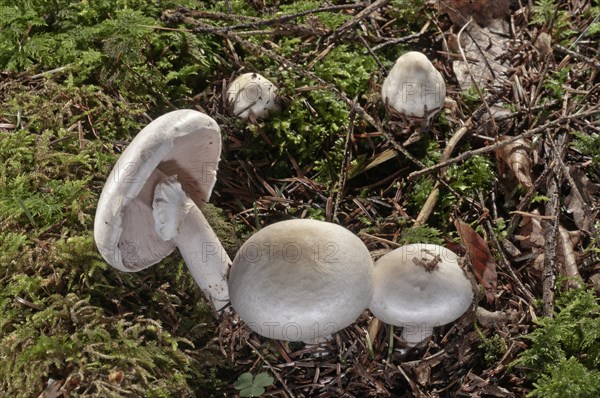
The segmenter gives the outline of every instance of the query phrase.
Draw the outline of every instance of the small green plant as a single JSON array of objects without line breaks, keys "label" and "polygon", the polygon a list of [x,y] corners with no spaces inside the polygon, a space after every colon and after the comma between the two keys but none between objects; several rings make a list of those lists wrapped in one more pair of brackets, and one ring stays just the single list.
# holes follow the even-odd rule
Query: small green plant
[{"label": "small green plant", "polygon": [[532,397],[582,397],[597,397],[600,393],[600,329],[600,301],[592,290],[578,289],[564,292],[557,299],[555,316],[539,318],[536,322],[538,326],[528,337],[532,345],[520,355],[513,365],[525,369],[528,375],[532,379],[534,388],[530,395]]},{"label": "small green plant", "polygon": [[481,333],[482,341],[479,345],[480,349],[484,350],[484,359],[487,365],[491,365],[500,359],[506,352],[507,348],[505,340],[497,334],[489,338],[487,338]]},{"label": "small green plant", "polygon": [[404,245],[416,243],[427,243],[441,245],[445,242],[444,241],[441,236],[441,232],[437,229],[433,227],[427,226],[420,226],[416,227],[406,228],[402,231],[398,243]]},{"label": "small green plant", "polygon": [[600,134],[587,134],[577,131],[573,131],[572,133],[575,138],[572,143],[573,147],[580,151],[583,154],[592,158],[592,162],[597,166],[600,165]]},{"label": "small green plant", "polygon": [[479,105],[481,103],[480,96],[475,86],[471,85],[468,89],[461,92],[461,97],[467,106],[472,107]]},{"label": "small green plant", "polygon": [[423,19],[427,18],[427,14],[424,10],[425,4],[425,0],[392,0],[390,8],[392,15],[396,18],[399,23],[406,24],[416,27],[422,26]]},{"label": "small green plant", "polygon": [[545,25],[548,27],[552,24],[552,35],[561,39],[565,39],[576,33],[571,27],[570,20],[570,14],[564,10],[555,10],[559,6],[555,0],[539,0],[535,4],[531,21],[531,24],[536,25]]},{"label": "small green plant", "polygon": [[594,6],[589,8],[589,12],[593,18],[593,22],[589,25],[587,32],[587,36],[592,36],[597,34],[600,33],[600,1],[596,0],[593,2]]},{"label": "small green plant", "polygon": [[562,99],[564,92],[564,85],[569,75],[570,69],[569,67],[566,67],[552,73],[544,83],[545,89],[549,91],[557,99]]},{"label": "small green plant", "polygon": [[265,388],[273,384],[274,379],[266,373],[262,372],[254,376],[249,372],[245,372],[239,376],[238,380],[234,383],[234,388],[240,391],[240,397],[256,397],[261,396],[265,392]]}]

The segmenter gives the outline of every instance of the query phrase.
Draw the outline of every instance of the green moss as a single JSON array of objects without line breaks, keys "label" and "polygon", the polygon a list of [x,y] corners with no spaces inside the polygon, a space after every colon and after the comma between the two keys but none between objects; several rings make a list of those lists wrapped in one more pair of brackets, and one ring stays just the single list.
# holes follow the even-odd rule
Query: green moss
[{"label": "green moss", "polygon": [[405,26],[406,25],[414,29],[420,29],[428,17],[425,8],[425,0],[392,0],[390,3],[391,15],[396,18],[398,22]]},{"label": "green moss", "polygon": [[[0,131],[0,286],[0,390],[4,396],[19,397],[39,396],[50,378],[68,383],[72,396],[189,396],[214,393],[225,384],[219,380],[218,371],[229,368],[224,359],[208,341],[212,338],[214,319],[180,258],[174,255],[148,270],[135,274],[121,273],[108,266],[99,255],[93,239],[93,217],[100,190],[124,143],[136,134],[145,122],[142,115],[146,105],[129,103],[109,95],[99,87],[41,80],[28,85],[18,81],[4,83],[0,88],[3,119],[19,127],[13,131]],[[112,384],[108,379],[110,373],[123,370],[125,376],[122,382]]]},{"label": "green moss", "polygon": [[397,243],[404,245],[416,243],[428,243],[432,244],[443,245],[444,241],[441,235],[441,231],[435,228],[427,226],[418,226],[416,227],[407,227],[403,229],[399,239]]},{"label": "green moss", "polygon": [[537,327],[527,338],[531,343],[530,347],[521,353],[513,365],[527,369],[527,374],[533,381],[534,389],[531,396],[548,397],[596,397],[600,391],[600,313],[600,301],[593,291],[580,289],[563,292],[556,301],[556,313],[554,317],[544,317],[537,320]]},{"label": "green moss", "polygon": [[[155,321],[132,315],[116,318],[107,315],[102,308],[90,305],[88,300],[71,293],[65,296],[57,295],[47,296],[40,305],[41,310],[35,312],[23,306],[23,311],[29,312],[20,327],[5,333],[0,341],[0,348],[3,353],[3,360],[0,364],[0,389],[10,396],[29,397],[44,389],[42,384],[50,378],[78,378],[79,389],[84,386],[89,395],[118,396],[124,392],[141,394],[164,391],[170,395],[189,395],[192,391],[185,378],[195,359],[180,349],[178,345],[190,346],[189,342],[174,337]],[[108,375],[115,369],[125,372],[124,380],[117,386],[107,382]]]},{"label": "green moss", "polygon": [[47,71],[56,68],[64,68],[59,76],[66,75],[78,85],[96,81],[134,102],[140,102],[160,104],[166,102],[168,98],[191,94],[191,87],[204,86],[206,74],[220,62],[214,52],[221,47],[205,36],[193,35],[187,32],[153,29],[161,26],[160,15],[165,9],[186,6],[192,8],[197,4],[192,1],[154,1],[146,0],[113,2],[105,0],[73,2],[60,0],[52,2],[34,0],[25,2],[17,1],[5,1],[0,8],[0,69],[18,71],[32,69]]},{"label": "green moss", "polygon": [[221,209],[207,202],[202,208],[203,214],[213,229],[228,254],[229,254],[232,259],[233,257],[243,242],[237,229],[242,227],[236,225],[229,220]]},{"label": "green moss", "polygon": [[574,140],[572,142],[572,146],[578,150],[583,154],[587,156],[591,157],[592,161],[595,166],[600,166],[600,134],[585,134],[578,131],[573,131]]}]

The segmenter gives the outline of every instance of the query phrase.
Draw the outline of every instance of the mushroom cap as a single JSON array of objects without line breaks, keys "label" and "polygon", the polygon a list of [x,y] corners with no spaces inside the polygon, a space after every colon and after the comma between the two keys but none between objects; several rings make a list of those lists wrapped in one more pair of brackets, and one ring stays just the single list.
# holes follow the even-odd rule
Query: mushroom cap
[{"label": "mushroom cap", "polygon": [[[471,305],[473,294],[471,284],[458,263],[458,256],[447,248],[432,244],[409,244],[398,248],[386,254],[375,262],[374,279],[374,294],[369,308],[376,317],[386,323],[397,326],[424,325],[431,327],[447,324],[459,318]],[[433,267],[430,272],[426,267]],[[434,260],[439,255],[439,261]]]},{"label": "mushroom cap", "polygon": [[398,58],[382,85],[382,96],[384,103],[408,118],[423,118],[429,121],[437,112],[443,108],[446,94],[446,87],[443,77],[423,53],[412,51],[404,54]]},{"label": "mushroom cap", "polygon": [[258,334],[273,339],[292,341],[317,342],[323,338],[351,324],[367,308],[373,292],[373,263],[367,248],[357,236],[339,225],[321,221],[305,219],[294,219],[273,224],[260,230],[244,243],[234,258],[229,277],[229,289],[232,306],[248,326]]},{"label": "mushroom cap", "polygon": [[160,261],[174,250],[176,244],[162,239],[155,230],[152,209],[152,202],[156,185],[166,177],[175,176],[191,199],[199,206],[208,200],[216,180],[216,172],[220,158],[221,146],[220,129],[216,122],[205,114],[192,110],[177,110],[159,117],[142,129],[127,147],[110,173],[99,199],[95,217],[94,237],[99,250],[104,259],[112,266],[122,271],[134,272],[144,269]]},{"label": "mushroom cap", "polygon": [[279,108],[277,101],[276,94],[277,88],[273,83],[258,73],[246,73],[239,76],[231,82],[227,90],[227,100],[231,107],[233,115],[240,118],[247,119],[251,113],[257,118],[261,118],[266,116],[272,111],[277,111]]}]

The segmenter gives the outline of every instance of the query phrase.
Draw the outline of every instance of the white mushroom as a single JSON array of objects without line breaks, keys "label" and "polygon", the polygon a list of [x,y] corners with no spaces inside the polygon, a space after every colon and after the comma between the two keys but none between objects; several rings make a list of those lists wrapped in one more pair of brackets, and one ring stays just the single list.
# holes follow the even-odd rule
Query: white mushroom
[{"label": "white mushroom", "polygon": [[446,92],[446,86],[443,78],[424,54],[415,51],[411,51],[404,54],[397,59],[389,74],[385,79],[382,86],[382,99],[387,106],[409,119],[422,119],[429,124],[434,116],[443,108]]},{"label": "white mushroom", "polygon": [[191,110],[178,110],[159,117],[143,129],[133,140],[125,150],[109,175],[99,200],[95,218],[94,235],[97,246],[104,259],[112,266],[122,271],[133,272],[144,269],[160,261],[178,247],[196,283],[218,312],[229,302],[226,277],[231,261],[217,237],[198,208],[209,199],[216,180],[216,171],[220,157],[221,139],[219,126],[213,119],[202,113]]},{"label": "white mushroom", "polygon": [[459,318],[471,305],[473,294],[470,282],[459,265],[457,255],[448,249],[437,245],[429,244],[410,244],[398,248],[381,257],[375,264],[374,279],[374,294],[369,308],[377,318],[391,325],[403,327],[402,336],[409,346],[414,346],[431,335],[434,327],[449,323]]},{"label": "white mushroom", "polygon": [[339,225],[316,220],[296,219],[276,223],[262,229],[246,241],[235,256],[229,278],[229,286],[232,306],[249,328],[261,335],[272,339],[313,343],[320,342],[327,336],[350,325],[367,308],[373,292],[373,263],[367,248],[357,236]]},{"label": "white mushroom", "polygon": [[234,116],[247,120],[251,115],[258,119],[266,116],[271,112],[275,112],[279,110],[276,94],[277,90],[276,86],[270,81],[258,73],[246,73],[239,76],[231,82],[227,90],[227,100]]}]

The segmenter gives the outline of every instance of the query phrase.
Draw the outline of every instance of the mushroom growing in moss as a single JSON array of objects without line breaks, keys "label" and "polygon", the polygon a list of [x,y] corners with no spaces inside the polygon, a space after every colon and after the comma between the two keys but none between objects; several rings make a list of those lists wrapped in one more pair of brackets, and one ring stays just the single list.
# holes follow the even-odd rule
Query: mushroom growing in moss
[{"label": "mushroom growing in moss", "polygon": [[361,240],[348,230],[336,224],[316,220],[297,219],[273,223],[257,232],[244,243],[234,258],[229,278],[229,288],[232,306],[249,328],[261,335],[272,339],[313,343],[320,342],[327,336],[350,325],[367,308],[373,292],[373,263],[368,250]]},{"label": "mushroom growing in moss", "polygon": [[199,207],[209,199],[216,180],[216,172],[221,152],[221,138],[219,126],[213,119],[202,113],[191,110],[178,110],[159,117],[143,129],[127,147],[110,173],[100,197],[95,217],[94,236],[98,248],[104,259],[112,266],[122,271],[133,272],[144,269],[160,261],[178,247],[194,279],[204,294],[219,312],[229,301],[226,277],[231,262],[221,243],[204,217]]},{"label": "mushroom growing in moss", "polygon": [[444,325],[457,319],[470,307],[473,297],[471,284],[458,263],[458,256],[447,248],[431,244],[410,244],[398,248],[388,253],[375,262],[374,279],[374,294],[369,308],[376,317],[385,323],[403,328],[401,335],[409,346],[414,346],[431,336],[434,327]]},{"label": "mushroom growing in moss", "polygon": [[413,51],[404,54],[398,58],[382,85],[382,98],[387,107],[408,119],[420,119],[426,125],[430,124],[432,118],[443,108],[446,92],[445,80],[425,55],[419,52]]},{"label": "mushroom growing in moss", "polygon": [[237,117],[244,119],[253,118],[257,119],[265,117],[270,113],[278,111],[279,107],[277,99],[277,88],[273,83],[258,73],[246,73],[239,76],[231,82],[227,90],[227,100],[232,114]]}]

